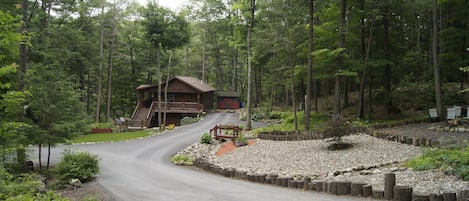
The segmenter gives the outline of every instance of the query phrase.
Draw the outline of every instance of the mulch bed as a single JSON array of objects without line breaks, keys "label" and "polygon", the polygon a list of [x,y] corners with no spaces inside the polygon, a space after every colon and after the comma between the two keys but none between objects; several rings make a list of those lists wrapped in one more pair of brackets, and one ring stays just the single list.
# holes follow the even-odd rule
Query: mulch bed
[{"label": "mulch bed", "polygon": [[[223,143],[220,148],[219,148],[215,154],[216,157],[222,156],[222,155],[233,151],[239,147],[235,146],[233,142],[232,141],[228,141],[228,142]],[[248,145],[252,145],[256,143],[258,141],[254,139],[250,140],[248,140]]]}]

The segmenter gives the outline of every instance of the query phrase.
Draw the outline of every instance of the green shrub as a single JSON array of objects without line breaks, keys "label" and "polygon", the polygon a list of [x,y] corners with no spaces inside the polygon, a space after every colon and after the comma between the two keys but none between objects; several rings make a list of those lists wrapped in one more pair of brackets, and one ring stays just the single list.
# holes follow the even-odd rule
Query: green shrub
[{"label": "green shrub", "polygon": [[68,183],[72,179],[78,179],[83,182],[89,181],[95,176],[99,173],[99,168],[98,161],[99,161],[96,155],[92,155],[86,152],[74,152],[67,149],[63,154],[61,161],[58,163],[54,169],[56,176],[64,183]]},{"label": "green shrub", "polygon": [[39,180],[35,179],[35,175],[29,174],[13,175],[7,172],[4,168],[0,167],[0,200],[14,201],[23,200],[46,201],[52,200],[59,201],[64,201],[68,199],[63,198],[51,191],[44,193],[37,192],[42,184]]},{"label": "green shrub", "polygon": [[353,130],[352,127],[342,116],[338,115],[334,115],[330,121],[326,123],[326,128],[323,133],[325,137],[329,137],[333,138],[329,141],[333,143],[328,146],[328,149],[333,150],[337,150],[349,148],[352,146],[350,143],[346,143],[342,141],[342,137],[351,134]]},{"label": "green shrub", "polygon": [[270,112],[269,115],[269,119],[280,119],[284,118],[285,114],[284,116],[284,113],[280,112]]},{"label": "green shrub", "polygon": [[87,196],[84,198],[80,200],[82,201],[99,201],[99,198],[96,196]]},{"label": "green shrub", "polygon": [[205,133],[201,136],[200,143],[205,144],[211,144],[213,139],[213,138],[209,133]]},{"label": "green shrub", "polygon": [[183,117],[180,121],[182,126],[183,125],[186,125],[198,122],[200,119],[200,117],[192,117],[187,116]]},{"label": "green shrub", "polygon": [[248,144],[248,141],[247,140],[243,135],[241,131],[238,136],[236,138],[233,143],[234,143],[234,145],[238,147],[240,146],[244,146]]},{"label": "green shrub", "polygon": [[420,156],[410,160],[407,162],[407,166],[416,170],[420,170],[439,169],[446,172],[446,173],[455,175],[459,177],[464,180],[469,181],[469,145],[465,149],[445,149],[431,150],[427,150]]},{"label": "green shrub", "polygon": [[171,162],[177,165],[192,165],[193,163],[189,156],[185,155],[176,155],[171,158]]}]

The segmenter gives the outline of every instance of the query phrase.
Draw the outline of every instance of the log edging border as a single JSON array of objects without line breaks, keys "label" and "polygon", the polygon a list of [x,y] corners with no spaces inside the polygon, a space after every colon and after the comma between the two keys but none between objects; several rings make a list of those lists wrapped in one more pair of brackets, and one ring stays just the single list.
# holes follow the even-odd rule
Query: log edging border
[{"label": "log edging border", "polygon": [[[445,192],[441,194],[420,195],[414,193],[411,186],[396,186],[396,181],[388,181],[388,185],[392,185],[392,189],[390,186],[384,190],[375,189],[369,184],[350,181],[322,181],[312,180],[308,177],[302,178],[295,178],[272,174],[259,174],[242,171],[231,168],[223,168],[204,159],[199,158],[194,161],[194,166],[200,169],[229,178],[242,180],[269,185],[274,185],[282,187],[302,190],[328,193],[340,196],[372,197],[372,199],[383,200],[391,195],[393,200],[409,201],[413,200],[430,201],[455,201],[461,199],[469,199],[469,190],[465,190],[458,193],[450,192]],[[384,139],[414,146],[440,147],[440,141],[423,138],[414,138],[404,135],[396,135],[377,131],[377,129],[427,122],[429,121],[413,120],[397,123],[378,125],[369,128],[360,128],[359,131],[374,137]],[[264,132],[258,134],[258,138],[266,140],[283,141],[315,140],[324,138],[322,132],[318,131],[308,132],[280,132]],[[393,178],[394,173],[386,173],[385,178],[385,184],[387,179]]]}]

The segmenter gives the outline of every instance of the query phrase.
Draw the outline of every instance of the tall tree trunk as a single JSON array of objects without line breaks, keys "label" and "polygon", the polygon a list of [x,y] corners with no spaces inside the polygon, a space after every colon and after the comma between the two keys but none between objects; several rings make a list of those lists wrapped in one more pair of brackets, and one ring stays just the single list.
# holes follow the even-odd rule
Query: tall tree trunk
[{"label": "tall tree trunk", "polygon": [[222,90],[224,89],[223,78],[221,60],[221,54],[220,49],[218,44],[217,35],[216,31],[214,31],[213,36],[214,44],[215,62],[216,83],[216,85],[218,88],[218,90]]},{"label": "tall tree trunk", "polygon": [[238,70],[237,66],[238,54],[238,48],[236,47],[234,47],[233,50],[234,51],[233,56],[233,60],[232,83],[232,91],[238,91],[238,84],[237,86],[238,81],[237,74],[238,74],[237,70]]},{"label": "tall tree trunk", "polygon": [[[162,79],[161,72],[161,64],[160,60],[161,55],[160,54],[161,48],[161,44],[160,42],[157,48],[157,74],[158,90],[157,95],[158,101],[157,106],[158,104],[158,119],[157,121],[159,130],[161,130],[163,129],[161,125],[162,124],[161,117],[162,119],[161,112],[161,77]],[[150,108],[150,112],[152,109],[153,108]],[[147,124],[148,126],[148,123]]]},{"label": "tall tree trunk", "polygon": [[38,159],[39,167],[39,171],[42,172],[42,145],[40,142],[38,145]]},{"label": "tall tree trunk", "polygon": [[364,117],[364,103],[365,95],[364,97],[365,91],[364,92],[365,86],[366,72],[368,69],[368,61],[370,53],[371,45],[371,44],[373,33],[374,19],[372,19],[370,27],[369,37],[368,40],[368,44],[366,50],[364,64],[360,81],[359,100],[359,112],[358,117],[361,119],[365,118]]},{"label": "tall tree trunk", "polygon": [[21,28],[22,38],[21,42],[19,46],[19,65],[18,78],[17,87],[18,91],[23,91],[24,87],[24,82],[26,74],[27,66],[27,45],[29,36],[28,33],[29,24],[28,11],[28,0],[22,0],[22,23],[23,23]]},{"label": "tall tree trunk", "polygon": [[116,34],[117,29],[116,22],[117,13],[117,9],[116,0],[114,0],[112,11],[113,17],[112,15],[111,29],[112,29],[111,33],[109,55],[108,75],[107,90],[107,94],[106,115],[106,122],[110,121],[111,117],[111,105],[112,85],[112,75],[113,71],[114,53],[115,43],[117,32]]},{"label": "tall tree trunk", "polygon": [[[166,80],[166,82],[164,90],[164,94],[165,98],[166,108],[169,108],[168,97],[167,92],[168,88],[168,84],[170,77],[170,70],[172,55],[173,52],[171,52],[169,57],[168,64]],[[167,109],[165,109],[164,114],[163,124],[166,126],[167,124],[166,119],[167,121]]]},{"label": "tall tree trunk", "polygon": [[[21,7],[22,5],[22,21],[23,23],[21,28],[22,38],[19,47],[19,66],[17,86],[17,90],[19,91],[23,91],[25,86],[25,80],[27,68],[27,46],[29,39],[28,29],[29,29],[28,6],[28,0],[22,0]],[[17,163],[22,165],[26,160],[26,150],[22,147],[20,147],[16,149],[17,161]],[[19,114],[18,119],[22,119],[23,118],[23,114]]]},{"label": "tall tree trunk", "polygon": [[[342,78],[339,74],[339,72],[343,69],[344,65],[344,59],[342,53],[340,53],[338,57],[338,64],[337,73],[338,73],[335,78],[334,100],[333,110],[333,114],[336,115],[340,114],[341,100],[341,95],[340,97],[341,91]],[[347,0],[341,0],[339,26],[339,33],[338,48],[340,49],[345,47],[345,22],[346,12]]]},{"label": "tall tree trunk", "polygon": [[[464,6],[464,11],[463,30],[463,41],[462,46],[463,46],[461,50],[462,55],[462,62],[463,60],[464,64],[469,65],[465,60],[466,60],[466,53],[467,55],[466,48],[467,48],[466,43],[467,37],[466,35],[467,31],[467,27],[468,19],[467,21],[468,11],[468,0],[465,0],[464,2],[465,8]],[[460,71],[461,75],[461,79],[460,88],[461,91],[464,90],[464,82],[466,81],[467,77],[467,72],[463,71]],[[461,102],[465,101],[464,100],[464,97],[462,93],[461,94]]]},{"label": "tall tree trunk", "polygon": [[111,41],[109,53],[108,75],[107,86],[107,95],[106,114],[106,122],[110,121],[111,115],[111,103],[112,85],[112,80],[113,64],[114,56],[113,58],[114,46],[114,41],[112,38]]},{"label": "tall tree trunk", "polygon": [[207,22],[205,22],[205,27],[203,35],[203,39],[202,56],[202,81],[207,82],[205,73],[206,74],[205,70],[206,68],[206,42]]},{"label": "tall tree trunk", "polygon": [[309,14],[308,19],[309,23],[308,42],[308,57],[307,78],[307,85],[306,89],[305,106],[305,111],[304,126],[305,130],[309,131],[310,129],[310,120],[311,102],[312,80],[313,80],[312,75],[313,60],[312,56],[313,48],[314,16],[313,17],[314,11],[314,0],[309,0],[308,6],[309,8]]},{"label": "tall tree trunk", "polygon": [[[238,52],[238,48],[235,44],[233,48],[232,63],[233,65],[232,70],[231,89],[233,91],[238,91],[237,80],[237,68]],[[234,27],[233,23],[230,23],[230,31],[231,39],[234,43],[235,40],[234,29]],[[231,19],[231,11],[229,11],[229,19]]]},{"label": "tall tree trunk", "polygon": [[252,54],[251,50],[252,42],[252,34],[254,26],[254,22],[255,16],[254,17],[255,11],[255,4],[256,6],[255,0],[251,0],[250,3],[250,15],[249,26],[247,36],[247,47],[248,67],[248,79],[247,100],[247,116],[246,118],[247,122],[246,126],[246,130],[251,130],[252,128],[251,114],[252,110],[252,80]]},{"label": "tall tree trunk", "polygon": [[48,143],[48,149],[47,160],[46,169],[48,170],[50,167],[51,151],[51,145],[52,147],[51,142],[51,136],[49,136]]},{"label": "tall tree trunk", "polygon": [[[97,78],[98,76],[97,85],[97,100],[96,111],[95,122],[98,123],[100,122],[100,116],[101,110],[100,112],[101,105],[102,85],[102,69],[104,57],[104,18],[105,17],[101,16],[100,35],[100,40],[99,47],[100,45],[99,55],[99,63],[97,71]],[[101,14],[99,15],[103,15],[104,11],[104,4],[101,10]]]},{"label": "tall tree trunk", "polygon": [[291,57],[291,55],[290,54],[290,59],[289,63],[290,67],[291,86],[292,94],[292,101],[294,117],[294,121],[295,131],[298,130],[298,125],[297,110],[297,106],[295,98],[295,90],[294,67]]},{"label": "tall tree trunk", "polygon": [[440,70],[438,58],[438,30],[437,9],[437,0],[432,0],[432,25],[433,23],[432,30],[432,58],[434,77],[435,97],[437,112],[439,119],[442,119],[443,110],[442,105],[441,89]]},{"label": "tall tree trunk", "polygon": [[[393,112],[393,107],[391,91],[391,83],[392,77],[391,72],[391,68],[390,64],[386,64],[384,68],[384,87],[385,111],[385,115],[387,116]],[[389,60],[389,29],[389,17],[390,13],[389,13],[387,5],[386,4],[384,18],[383,17],[384,34],[384,56],[386,60]]]}]

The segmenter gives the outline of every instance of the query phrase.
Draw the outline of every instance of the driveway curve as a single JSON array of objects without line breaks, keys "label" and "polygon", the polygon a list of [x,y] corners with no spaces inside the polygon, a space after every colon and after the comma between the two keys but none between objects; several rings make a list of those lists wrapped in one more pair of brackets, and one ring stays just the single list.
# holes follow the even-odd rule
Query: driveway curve
[{"label": "driveway curve", "polygon": [[70,149],[80,151],[86,151],[98,155],[100,159],[101,174],[97,177],[97,181],[109,192],[114,200],[123,201],[252,201],[286,201],[290,200],[301,201],[311,200],[320,201],[345,200],[355,201],[368,199],[352,197],[340,197],[324,193],[308,192],[262,184],[251,183],[246,181],[231,179],[208,173],[192,168],[176,166],[169,161],[170,157],[177,152],[199,140],[201,135],[217,124],[240,124],[236,114],[228,113],[209,113],[204,119],[194,124],[183,126],[161,135],[137,140],[123,142],[80,145],[74,145],[60,146],[53,149],[52,158],[57,159],[64,149]]}]

